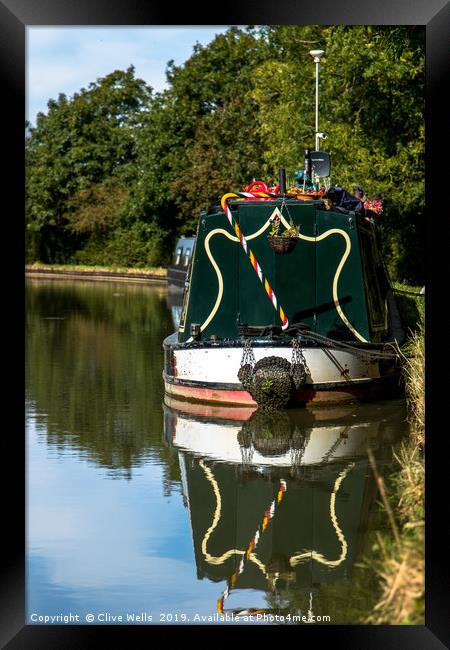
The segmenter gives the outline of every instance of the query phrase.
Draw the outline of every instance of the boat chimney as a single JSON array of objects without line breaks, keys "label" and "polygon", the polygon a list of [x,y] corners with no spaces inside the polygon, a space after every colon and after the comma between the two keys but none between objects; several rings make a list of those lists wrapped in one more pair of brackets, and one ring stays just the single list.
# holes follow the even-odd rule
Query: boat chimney
[{"label": "boat chimney", "polygon": [[305,149],[304,162],[303,186],[303,191],[305,191],[307,182],[310,183],[311,179],[311,156],[310,149]]},{"label": "boat chimney", "polygon": [[279,191],[281,195],[285,195],[286,193],[286,175],[285,170],[284,168],[280,168],[279,179],[280,187]]}]

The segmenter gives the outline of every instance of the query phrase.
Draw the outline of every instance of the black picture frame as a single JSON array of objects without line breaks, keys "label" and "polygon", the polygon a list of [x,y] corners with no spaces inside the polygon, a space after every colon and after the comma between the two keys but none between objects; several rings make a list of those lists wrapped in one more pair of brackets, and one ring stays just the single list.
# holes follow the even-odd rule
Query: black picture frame
[{"label": "black picture frame", "polygon": [[[5,411],[13,415],[12,424],[3,429],[5,456],[10,472],[3,494],[3,517],[4,567],[1,584],[1,645],[12,650],[28,648],[95,648],[108,632],[115,641],[136,647],[153,641],[155,634],[167,635],[174,630],[181,634],[206,631],[198,627],[118,626],[25,626],[25,578],[24,561],[25,539],[25,446],[23,432],[23,367],[24,266],[23,237],[24,211],[24,154],[23,150],[25,93],[25,28],[36,25],[171,25],[175,24],[192,25],[298,24],[341,24],[422,25],[426,27],[427,59],[426,147],[427,175],[426,205],[427,211],[426,329],[437,333],[426,337],[427,367],[426,373],[427,427],[426,478],[426,621],[424,626],[304,626],[296,631],[300,643],[323,643],[330,638],[333,648],[381,649],[399,648],[438,649],[450,646],[447,548],[446,473],[443,442],[447,435],[442,407],[446,404],[446,386],[436,362],[444,353],[436,347],[447,339],[433,318],[447,299],[434,286],[433,278],[447,275],[438,260],[446,262],[445,236],[441,234],[447,218],[441,192],[445,190],[445,179],[433,173],[445,148],[443,139],[448,131],[448,113],[445,86],[448,79],[448,48],[450,28],[450,7],[446,0],[382,0],[378,3],[323,0],[273,3],[263,0],[256,5],[241,2],[208,11],[204,4],[183,6],[145,3],[141,0],[118,1],[114,0],[0,0],[0,58],[4,119],[3,157],[7,163],[3,178],[4,240],[12,253],[4,283],[4,298],[9,314],[2,317],[8,328],[4,341]],[[262,629],[225,627],[208,627],[207,633],[239,641],[244,631],[258,637]],[[280,640],[284,627],[264,628],[265,638]],[[5,145],[5,136],[11,137],[11,145]]]}]

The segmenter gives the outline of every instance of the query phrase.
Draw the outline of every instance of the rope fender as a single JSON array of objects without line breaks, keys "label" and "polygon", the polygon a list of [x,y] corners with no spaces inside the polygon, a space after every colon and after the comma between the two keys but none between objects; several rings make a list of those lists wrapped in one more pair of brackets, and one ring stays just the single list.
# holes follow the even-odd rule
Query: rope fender
[{"label": "rope fender", "polygon": [[305,382],[309,371],[304,357],[299,348],[298,341],[293,339],[292,361],[290,362],[285,358],[277,356],[269,356],[261,358],[256,364],[251,348],[251,343],[248,339],[244,346],[238,377],[244,387],[251,395],[260,408],[266,410],[275,410],[284,408],[290,400],[294,391],[299,390]]}]

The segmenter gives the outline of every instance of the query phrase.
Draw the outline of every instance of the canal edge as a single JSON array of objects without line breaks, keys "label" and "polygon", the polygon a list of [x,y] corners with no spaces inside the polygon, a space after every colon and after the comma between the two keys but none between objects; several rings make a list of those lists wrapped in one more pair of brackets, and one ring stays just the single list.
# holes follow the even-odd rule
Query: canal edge
[{"label": "canal edge", "polygon": [[75,269],[66,270],[62,269],[41,268],[37,268],[29,266],[25,266],[25,274],[26,278],[42,278],[49,275],[52,279],[78,279],[82,278],[87,280],[102,281],[112,280],[137,282],[144,282],[148,281],[154,284],[158,283],[167,285],[167,276],[158,274],[134,272],[130,273],[110,271],[99,271]]}]

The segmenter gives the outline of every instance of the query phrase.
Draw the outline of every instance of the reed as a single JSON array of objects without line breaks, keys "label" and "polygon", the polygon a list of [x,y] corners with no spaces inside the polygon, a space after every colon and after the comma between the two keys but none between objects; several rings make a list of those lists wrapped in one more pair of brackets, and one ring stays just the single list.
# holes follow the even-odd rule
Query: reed
[{"label": "reed", "polygon": [[424,446],[425,442],[425,349],[424,324],[422,319],[419,325],[419,329],[412,333],[407,344],[407,348],[408,356],[404,359],[403,368],[403,372],[405,383],[405,392],[408,409],[408,418],[411,425],[411,431],[417,442],[420,446]]},{"label": "reed", "polygon": [[[383,486],[380,490],[381,495],[389,493],[389,507],[384,503],[387,514],[392,510],[396,521],[391,520],[392,535],[378,534],[377,538],[375,568],[379,577],[380,593],[378,601],[365,622],[379,624],[424,624],[424,502],[425,482],[424,459],[425,435],[425,347],[424,340],[425,328],[422,313],[416,328],[408,332],[408,340],[404,348],[403,371],[410,433],[408,439],[402,442],[393,455],[397,466],[393,475],[389,479],[388,489],[384,484],[383,477],[377,479]],[[376,466],[374,471],[377,478]]]}]

